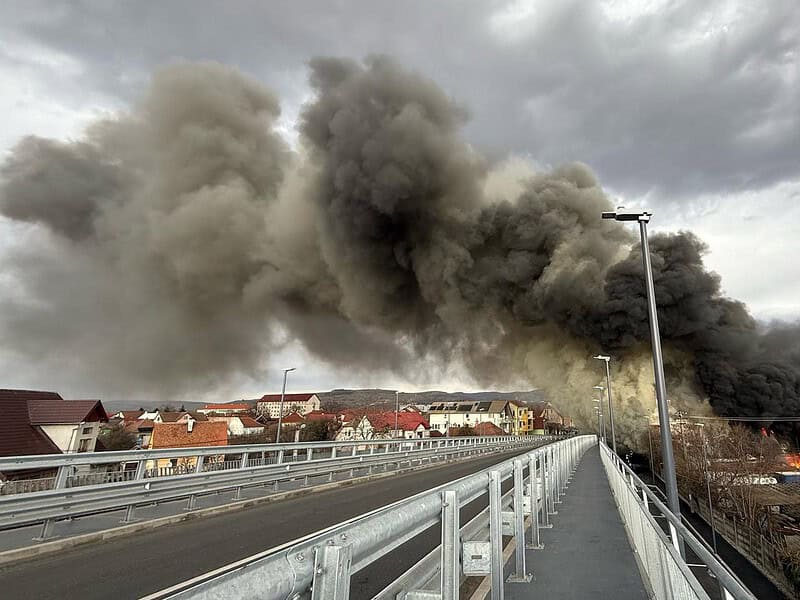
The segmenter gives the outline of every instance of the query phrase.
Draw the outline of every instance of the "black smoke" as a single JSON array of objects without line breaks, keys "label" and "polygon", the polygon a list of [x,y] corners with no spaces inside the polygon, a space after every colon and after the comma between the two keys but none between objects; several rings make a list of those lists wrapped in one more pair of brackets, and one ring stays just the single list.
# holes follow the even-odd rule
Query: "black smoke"
[{"label": "black smoke", "polygon": [[[21,359],[40,359],[45,370],[66,364],[68,372],[91,381],[104,393],[189,393],[220,385],[237,373],[257,374],[273,350],[293,338],[326,362],[372,370],[390,369],[414,380],[421,370],[463,364],[478,382],[498,385],[522,381],[551,388],[585,402],[591,352],[613,351],[618,369],[646,358],[648,328],[640,258],[634,231],[598,217],[613,205],[588,167],[578,163],[520,177],[505,175],[485,161],[460,135],[468,113],[431,81],[382,56],[359,62],[322,57],[309,62],[314,98],[301,110],[298,147],[292,150],[278,132],[279,102],[261,83],[217,64],[180,64],[158,71],[145,97],[126,114],[94,124],[78,142],[26,138],[13,149],[0,170],[0,213],[10,220],[37,225],[43,247],[5,256],[5,269],[18,283],[20,292],[3,300],[0,329]],[[719,278],[703,266],[704,245],[690,232],[651,237],[659,314],[668,357],[688,357],[690,386],[722,414],[790,414],[798,410],[798,344],[794,329],[763,329],[741,304],[722,295]]]}]

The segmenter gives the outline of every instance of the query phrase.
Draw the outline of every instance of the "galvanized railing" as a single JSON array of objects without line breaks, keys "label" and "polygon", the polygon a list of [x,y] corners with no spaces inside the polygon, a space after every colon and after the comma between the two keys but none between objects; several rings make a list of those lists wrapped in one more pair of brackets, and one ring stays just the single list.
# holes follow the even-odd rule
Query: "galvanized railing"
[{"label": "galvanized railing", "polygon": [[[88,515],[126,508],[124,522],[132,521],[137,506],[188,498],[187,510],[195,509],[197,496],[231,491],[238,500],[242,488],[270,485],[277,491],[280,482],[300,480],[306,486],[312,478],[324,477],[331,482],[336,474],[371,474],[374,470],[386,471],[392,466],[429,463],[499,450],[540,445],[556,438],[549,436],[442,438],[341,442],[323,442],[193,448],[0,458],[0,472],[7,473],[17,470],[54,469],[58,471],[52,489],[0,496],[0,530],[43,523],[40,541],[51,537],[54,523],[60,519]],[[135,465],[132,477],[73,487],[69,483],[79,477],[72,470],[127,464]],[[160,461],[187,461],[183,473],[158,477]],[[92,471],[83,474],[88,480]]]},{"label": "galvanized railing", "polygon": [[[657,600],[688,599],[709,600],[709,595],[693,572],[693,568],[710,572],[716,581],[721,596],[726,600],[755,600],[755,596],[742,584],[731,570],[666,507],[646,484],[640,480],[626,464],[605,445],[601,443],[600,450],[602,459],[614,497],[626,529],[652,591]],[[699,562],[689,564],[681,554],[681,540],[685,545],[685,552],[691,551]],[[656,519],[666,520],[667,528],[662,528]]]},{"label": "galvanized railing", "polygon": [[[408,498],[308,536],[224,567],[147,597],[147,600],[166,599],[221,600],[245,598],[272,600],[309,597],[313,600],[343,600],[348,598],[351,576],[432,527],[441,525],[441,545],[375,596],[379,599],[432,600],[457,600],[463,575],[484,576],[490,583],[492,600],[504,598],[504,566],[503,535],[511,536],[514,547],[513,571],[508,581],[530,581],[524,549],[539,547],[539,528],[546,526],[582,454],[596,443],[595,436],[578,436],[546,445],[477,473]],[[460,520],[460,509],[488,492],[489,506],[462,527]],[[501,494],[503,481],[511,479],[511,488],[505,495]]]}]

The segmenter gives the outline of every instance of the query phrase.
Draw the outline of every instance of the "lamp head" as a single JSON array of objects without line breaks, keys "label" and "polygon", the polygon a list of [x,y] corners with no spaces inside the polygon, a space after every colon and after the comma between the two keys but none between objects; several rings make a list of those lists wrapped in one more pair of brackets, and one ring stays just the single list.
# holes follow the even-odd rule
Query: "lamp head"
[{"label": "lamp head", "polygon": [[595,359],[602,360],[603,360],[607,362],[611,360],[611,357],[607,355],[603,355],[599,354],[592,357]]},{"label": "lamp head", "polygon": [[286,372],[290,372],[296,370],[296,368],[294,367],[290,368],[284,368],[283,370],[286,374]]},{"label": "lamp head", "polygon": [[601,218],[606,219],[620,221],[628,221],[649,222],[651,216],[651,213],[644,211],[640,212],[628,211],[621,211],[619,210],[612,212],[601,212]]}]

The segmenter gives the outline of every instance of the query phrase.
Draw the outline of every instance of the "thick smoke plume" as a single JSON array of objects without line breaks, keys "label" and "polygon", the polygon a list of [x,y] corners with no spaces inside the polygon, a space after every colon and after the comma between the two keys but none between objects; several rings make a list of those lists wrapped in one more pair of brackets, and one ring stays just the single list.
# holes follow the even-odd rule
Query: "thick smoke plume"
[{"label": "thick smoke plume", "polygon": [[[632,431],[654,407],[641,260],[633,231],[598,217],[612,205],[588,167],[577,163],[519,178],[491,168],[460,136],[467,113],[433,83],[381,56],[362,63],[328,58],[310,61],[314,99],[301,111],[299,149],[291,150],[275,129],[279,100],[260,83],[217,64],[180,64],[158,71],[147,94],[130,112],[92,125],[80,141],[63,142],[31,137],[19,141],[0,169],[0,213],[50,233],[37,248],[6,257],[5,266],[21,288],[3,301],[0,328],[18,353],[49,368],[79,373],[109,393],[188,393],[226,381],[234,373],[255,373],[286,338],[299,340],[311,352],[332,363],[393,370],[412,378],[421,363],[464,364],[479,383],[543,385],[586,425],[590,422],[589,392],[602,374],[590,355],[598,351],[613,352],[621,428]],[[672,400],[698,408],[707,400],[721,414],[776,415],[797,412],[800,402],[800,347],[793,331],[762,331],[742,305],[721,295],[719,278],[702,266],[703,244],[690,233],[652,236],[653,261]]]}]

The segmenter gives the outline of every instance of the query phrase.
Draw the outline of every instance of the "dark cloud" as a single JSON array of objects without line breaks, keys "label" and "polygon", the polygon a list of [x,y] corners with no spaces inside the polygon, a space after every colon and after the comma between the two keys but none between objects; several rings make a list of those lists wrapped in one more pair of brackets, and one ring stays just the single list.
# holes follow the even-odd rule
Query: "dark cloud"
[{"label": "dark cloud", "polygon": [[9,31],[78,59],[87,66],[76,78],[129,101],[154,67],[176,59],[215,60],[236,65],[278,88],[282,96],[297,105],[305,93],[303,68],[309,55],[332,54],[359,58],[371,53],[388,53],[427,73],[468,106],[474,116],[465,133],[490,158],[513,152],[528,153],[544,163],[557,164],[577,160],[589,163],[612,189],[631,196],[648,193],[654,202],[689,199],[695,194],[759,189],[798,176],[796,156],[800,150],[800,109],[796,59],[800,34],[800,16],[792,0],[772,2],[768,11],[742,3],[666,3],[653,12],[615,15],[607,13],[614,3],[590,2],[539,3],[528,13],[517,3],[396,2],[346,3],[335,7],[311,1],[292,2],[291,11],[282,3],[237,3],[236,9],[209,2],[177,2],[147,5],[72,3],[53,10],[50,3],[17,5],[2,19]]}]

